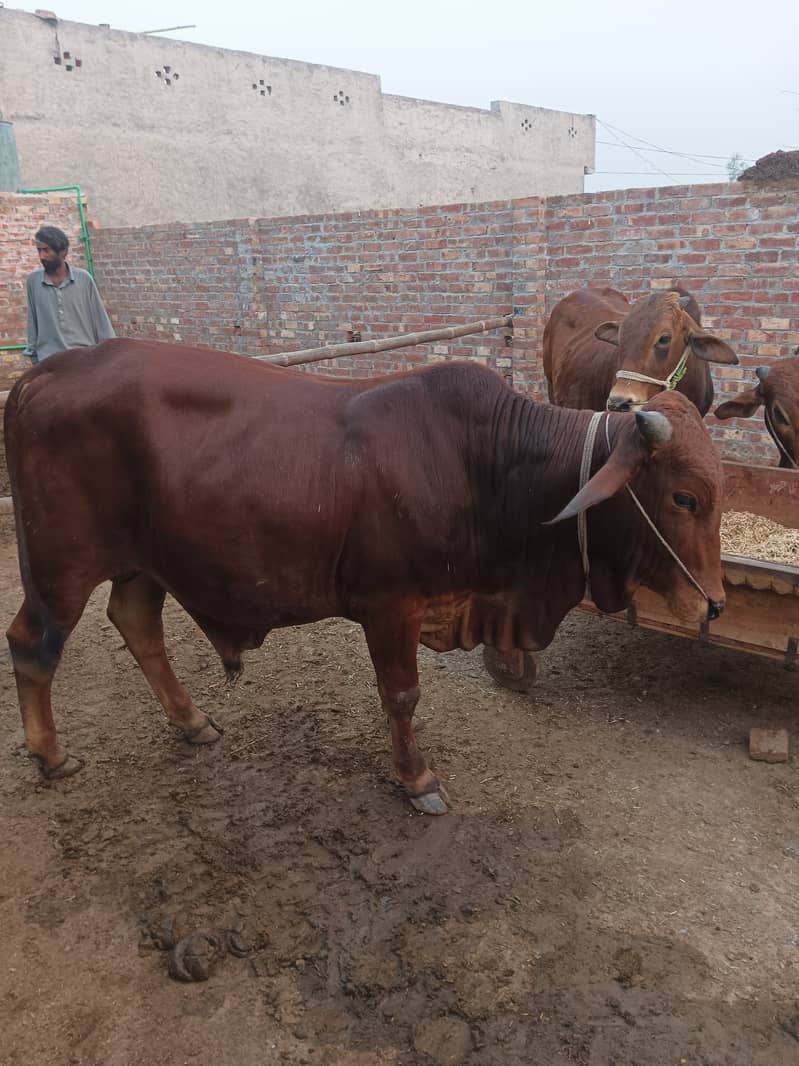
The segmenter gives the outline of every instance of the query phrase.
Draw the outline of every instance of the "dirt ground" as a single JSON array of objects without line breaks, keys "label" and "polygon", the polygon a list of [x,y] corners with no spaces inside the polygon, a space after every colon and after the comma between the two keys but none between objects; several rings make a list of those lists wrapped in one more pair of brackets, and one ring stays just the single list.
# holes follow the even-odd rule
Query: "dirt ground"
[{"label": "dirt ground", "polygon": [[[5,649],[0,750],[1,881],[0,1058],[4,1066],[176,1066],[180,1064],[328,1066],[787,1066],[799,1062],[799,782],[796,765],[752,763],[745,748],[750,726],[785,727],[799,740],[795,712],[798,677],[764,661],[583,616],[568,618],[545,657],[535,693],[519,696],[497,688],[484,671],[481,654],[421,652],[423,742],[450,794],[454,810],[438,820],[415,813],[390,778],[388,741],[361,630],[341,620],[271,634],[262,650],[247,654],[244,676],[230,688],[209,645],[174,603],[166,610],[170,653],[198,702],[225,726],[222,743],[194,750],[174,734],[105,613],[105,590],[99,590],[69,644],[54,689],[60,731],[87,765],[77,777],[47,786],[23,752],[13,682]],[[182,984],[168,976],[169,944],[193,931],[213,935],[219,948],[207,982]],[[9,524],[0,538],[0,601],[7,625],[21,601]]]}]

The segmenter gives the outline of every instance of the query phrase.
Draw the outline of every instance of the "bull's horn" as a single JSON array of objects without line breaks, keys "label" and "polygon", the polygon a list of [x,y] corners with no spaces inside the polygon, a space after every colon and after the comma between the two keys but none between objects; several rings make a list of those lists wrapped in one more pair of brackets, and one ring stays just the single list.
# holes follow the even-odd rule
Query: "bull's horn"
[{"label": "bull's horn", "polygon": [[756,368],[756,374],[760,381],[764,382],[768,376],[770,368],[767,366],[761,366]]},{"label": "bull's horn", "polygon": [[637,411],[635,416],[638,429],[641,435],[651,447],[667,445],[671,440],[673,431],[671,424],[666,416],[656,411]]}]

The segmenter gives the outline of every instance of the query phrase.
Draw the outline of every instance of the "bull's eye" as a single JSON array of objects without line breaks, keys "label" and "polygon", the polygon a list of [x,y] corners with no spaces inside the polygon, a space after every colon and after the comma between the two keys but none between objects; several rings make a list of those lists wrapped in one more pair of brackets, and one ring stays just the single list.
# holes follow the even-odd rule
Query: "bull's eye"
[{"label": "bull's eye", "polygon": [[688,493],[682,492],[678,492],[673,495],[674,504],[678,507],[690,511],[691,513],[695,513],[697,508],[697,502],[696,497]]},{"label": "bull's eye", "polygon": [[666,347],[670,345],[672,340],[672,336],[668,334],[664,334],[659,337],[657,344],[658,347]]},{"label": "bull's eye", "polygon": [[789,422],[779,404],[775,403],[772,412],[774,420],[777,423],[784,426],[788,426]]}]

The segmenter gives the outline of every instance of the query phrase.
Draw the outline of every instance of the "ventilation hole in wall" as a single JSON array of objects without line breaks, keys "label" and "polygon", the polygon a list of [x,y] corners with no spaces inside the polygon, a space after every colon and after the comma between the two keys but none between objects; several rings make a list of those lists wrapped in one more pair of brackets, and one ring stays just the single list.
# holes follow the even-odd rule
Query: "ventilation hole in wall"
[{"label": "ventilation hole in wall", "polygon": [[162,81],[167,86],[171,86],[173,81],[179,80],[180,75],[176,72],[172,74],[172,67],[164,65],[164,67],[155,71],[156,77]]},{"label": "ventilation hole in wall", "polygon": [[260,96],[264,97],[266,95],[265,90],[260,90]]},{"label": "ventilation hole in wall", "polygon": [[568,133],[569,137],[573,139],[577,137],[577,130],[573,125],[568,128]]},{"label": "ventilation hole in wall", "polygon": [[333,98],[334,102],[339,103],[342,107],[350,103],[350,97],[344,93],[342,89],[338,93],[334,94]]},{"label": "ventilation hole in wall", "polygon": [[53,55],[54,64],[64,66],[65,70],[69,72],[82,66],[82,60],[76,57],[73,57],[70,51],[64,51],[60,54]]},{"label": "ventilation hole in wall", "polygon": [[259,81],[260,86],[264,86],[264,81],[265,80],[261,79]]},{"label": "ventilation hole in wall", "polygon": [[529,132],[532,128],[532,123],[526,118],[521,121],[521,127],[524,132]]},{"label": "ventilation hole in wall", "polygon": [[258,84],[252,83],[252,89],[258,92],[261,97],[264,97],[272,94],[272,86],[268,84],[267,85],[263,79],[260,79]]}]

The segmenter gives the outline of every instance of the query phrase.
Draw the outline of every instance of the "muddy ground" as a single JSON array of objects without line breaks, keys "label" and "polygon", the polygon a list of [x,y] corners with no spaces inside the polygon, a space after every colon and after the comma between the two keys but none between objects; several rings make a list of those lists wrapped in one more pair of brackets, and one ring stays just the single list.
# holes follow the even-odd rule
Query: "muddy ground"
[{"label": "muddy ground", "polygon": [[[87,766],[77,777],[47,787],[23,752],[7,652],[4,656],[0,757],[2,872],[0,879],[0,1061],[6,1066],[177,1066],[181,1064],[329,1066],[567,1066],[794,1066],[799,1060],[799,780],[795,763],[768,765],[749,760],[745,742],[750,726],[787,727],[797,743],[797,677],[767,662],[582,616],[569,618],[546,655],[534,695],[515,695],[497,688],[484,671],[480,653],[420,654],[424,745],[449,790],[454,810],[439,820],[416,814],[391,780],[388,742],[360,629],[342,620],[273,633],[261,651],[248,653],[243,678],[230,689],[208,644],[174,603],[166,611],[171,656],[201,706],[224,724],[224,739],[212,749],[192,749],[172,731],[104,611],[104,591],[99,589],[69,645],[54,688],[58,725]],[[168,976],[169,943],[196,930],[215,936],[219,952],[204,983],[181,984]],[[6,627],[20,601],[14,549],[7,526],[0,545],[0,603]]]}]

